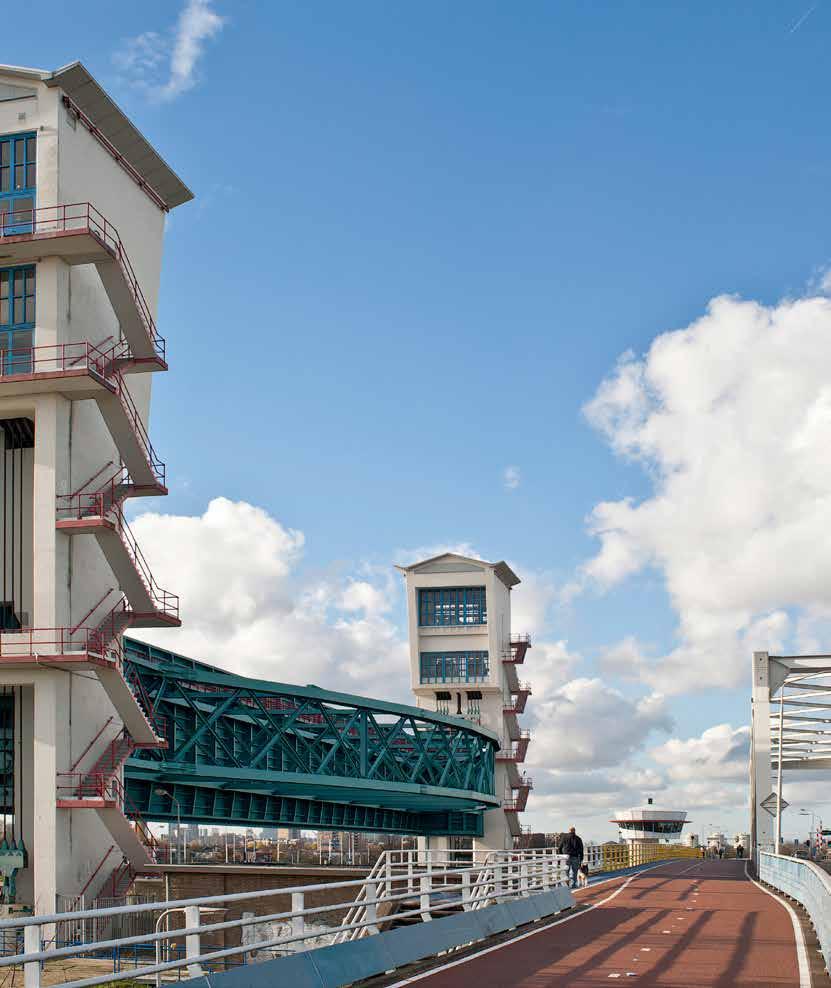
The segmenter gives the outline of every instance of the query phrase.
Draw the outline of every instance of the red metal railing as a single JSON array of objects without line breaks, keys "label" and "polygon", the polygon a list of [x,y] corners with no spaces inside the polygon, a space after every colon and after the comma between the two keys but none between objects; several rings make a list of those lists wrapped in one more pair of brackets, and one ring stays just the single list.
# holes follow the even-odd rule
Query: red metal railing
[{"label": "red metal railing", "polygon": [[159,484],[164,485],[165,475],[165,466],[156,453],[145,426],[123,377],[117,370],[116,360],[130,353],[124,341],[117,343],[105,350],[89,342],[85,341],[23,348],[0,349],[0,380],[13,377],[47,373],[62,374],[84,370],[97,376],[118,396],[144,455]]},{"label": "red metal railing", "polygon": [[94,879],[112,852],[116,849],[116,845],[112,844],[106,851],[75,900],[76,905],[82,898],[92,883]]},{"label": "red metal railing", "polygon": [[153,447],[143,421],[136,407],[122,375],[113,371],[109,379],[122,404],[125,412],[132,425],[141,446],[144,454],[158,483],[163,486],[165,482],[165,465],[158,457]]},{"label": "red metal railing", "polygon": [[62,495],[59,497],[73,497],[85,490],[96,480],[110,467],[114,465],[114,460],[111,459],[84,482],[70,495]]},{"label": "red metal railing", "polygon": [[125,894],[136,875],[136,873],[128,861],[124,859],[119,866],[116,867],[108,878],[103,888],[108,888],[112,898],[116,898],[123,894]]},{"label": "red metal railing", "polygon": [[90,371],[106,379],[110,362],[108,352],[89,342],[85,341],[27,347],[17,347],[0,349],[0,377],[7,377],[40,373],[54,373],[58,374],[81,370]]},{"label": "red metal railing", "polygon": [[86,613],[81,619],[70,631],[72,635],[81,628],[81,626],[85,625],[94,612],[99,608],[110,595],[114,592],[115,588],[109,588],[102,596]]},{"label": "red metal railing", "polygon": [[65,628],[27,628],[11,631],[7,630],[0,634],[0,658],[18,658],[24,656],[38,656],[66,655],[74,653],[89,653],[96,656],[104,657],[106,652],[105,643],[97,630],[86,627],[72,629]]},{"label": "red metal railing", "polygon": [[161,612],[166,616],[178,619],[179,613],[179,596],[163,589],[156,583],[148,564],[127,522],[120,505],[116,504],[111,509],[111,513],[114,517],[117,530],[124,545],[157,610]]},{"label": "red metal railing", "polygon": [[122,781],[118,775],[109,776],[105,773],[89,773],[63,772],[57,774],[56,788],[58,799],[95,799],[114,803],[131,820],[139,840],[146,848],[151,859],[156,860],[156,850],[158,842],[143,820],[138,810],[128,795]]},{"label": "red metal railing", "polygon": [[158,842],[144,821],[138,809],[128,795],[121,779],[117,775],[112,781],[112,789],[115,793],[119,804],[134,826],[137,836],[148,852],[152,860],[157,861],[157,854]]},{"label": "red metal railing", "polygon": [[114,719],[111,715],[104,724],[98,731],[74,762],[69,771],[75,771],[80,763],[98,739]]},{"label": "red metal railing", "polygon": [[[60,494],[56,496],[57,514],[58,519],[81,519],[89,517],[102,517],[108,514],[112,507],[123,502],[127,496],[127,488],[133,485],[127,467],[120,466],[104,481],[90,490],[91,481],[84,485],[72,494]],[[99,471],[98,477],[104,471]]]},{"label": "red metal railing", "polygon": [[86,202],[17,210],[3,214],[0,223],[0,240],[48,239],[53,236],[87,233],[95,238],[119,263],[136,305],[139,316],[158,356],[165,360],[165,341],[158,333],[148,304],[117,230],[92,204]]}]

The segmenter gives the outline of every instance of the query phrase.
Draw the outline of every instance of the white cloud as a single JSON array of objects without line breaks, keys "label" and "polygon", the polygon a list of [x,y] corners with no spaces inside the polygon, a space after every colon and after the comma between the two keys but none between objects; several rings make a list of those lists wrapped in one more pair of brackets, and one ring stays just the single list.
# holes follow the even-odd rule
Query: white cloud
[{"label": "white cloud", "polygon": [[391,579],[379,585],[366,579],[335,577],[304,579],[299,570],[304,544],[304,534],[284,527],[268,513],[249,504],[216,497],[200,517],[146,513],[133,520],[132,527],[161,585],[181,595],[183,628],[175,630],[143,630],[137,637],[251,677],[306,684],[402,700],[409,699],[409,653],[397,627],[385,616],[390,606]]},{"label": "white cloud", "polygon": [[520,485],[521,481],[521,472],[518,466],[509,465],[504,469],[503,476],[503,482],[506,489],[510,491],[517,489]]},{"label": "white cloud", "polygon": [[584,411],[590,422],[606,436],[615,452],[642,465],[653,487],[652,495],[638,502],[631,498],[598,503],[588,525],[601,544],[598,554],[583,567],[579,583],[608,589],[649,566],[659,570],[679,619],[677,647],[668,654],[645,661],[642,676],[654,688],[667,693],[716,685],[739,685],[746,678],[750,651],[761,648],[781,649],[792,634],[793,614],[831,615],[831,461],[826,452],[831,429],[831,387],[826,370],[831,364],[831,300],[819,297],[788,301],[769,307],[727,296],[712,300],[705,315],[685,329],[658,336],[642,360],[627,352]]},{"label": "white cloud", "polygon": [[219,34],[226,22],[225,18],[216,13],[212,7],[212,0],[187,0],[179,16],[175,30],[164,34],[154,31],[145,32],[126,41],[122,48],[112,58],[127,83],[144,91],[155,100],[168,101],[193,88],[198,81],[197,68],[207,42]]},{"label": "white cloud", "polygon": [[448,553],[452,553],[472,558],[480,558],[478,553],[472,544],[468,542],[459,542],[455,543],[439,543],[407,549],[397,549],[393,554],[396,565],[408,566],[420,561],[430,559]]},{"label": "white cloud", "polygon": [[598,678],[575,678],[549,691],[535,694],[533,706],[529,705],[529,718],[534,737],[528,754],[529,765],[562,771],[596,769],[620,764],[643,747],[652,731],[671,731],[672,723],[661,697],[654,694],[638,701],[630,699]]},{"label": "white cloud", "polygon": [[600,661],[601,668],[606,674],[627,679],[640,680],[646,664],[641,645],[634,636],[630,635],[616,643],[601,650]]},{"label": "white cloud", "polygon": [[699,736],[686,739],[672,738],[649,753],[658,764],[665,766],[669,778],[678,782],[686,782],[690,780],[701,780],[709,783],[718,780],[725,780],[746,782],[748,776],[750,729],[746,726],[735,728],[726,723],[709,727]]}]

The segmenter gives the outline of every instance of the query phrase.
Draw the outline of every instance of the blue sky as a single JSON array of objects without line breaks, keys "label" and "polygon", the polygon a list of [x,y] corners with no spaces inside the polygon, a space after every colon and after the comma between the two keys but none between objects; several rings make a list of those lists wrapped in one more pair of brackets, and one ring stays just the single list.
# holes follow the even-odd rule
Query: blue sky
[{"label": "blue sky", "polygon": [[[245,662],[278,678],[295,679],[306,627],[320,674],[357,689],[383,674],[391,692],[402,689],[403,612],[391,564],[423,547],[466,545],[488,559],[507,558],[528,581],[528,616],[541,647],[529,659],[528,678],[541,681],[536,713],[550,762],[539,753],[529,820],[541,829],[559,829],[574,815],[591,836],[606,836],[609,807],[645,796],[686,802],[698,822],[745,830],[744,754],[750,648],[824,641],[830,602],[794,578],[760,591],[750,573],[779,565],[789,492],[763,510],[725,561],[717,548],[736,534],[729,508],[706,510],[725,491],[743,519],[747,476],[763,476],[790,439],[779,436],[770,448],[742,439],[719,466],[719,420],[734,439],[753,421],[763,367],[765,326],[742,330],[749,308],[726,304],[706,327],[693,325],[668,373],[652,341],[695,323],[718,295],[754,300],[775,324],[782,299],[820,298],[781,329],[796,340],[806,324],[824,341],[831,133],[826,125],[830,7],[805,0],[743,3],[356,3],[159,2],[58,4],[45,0],[38,26],[7,45],[7,62],[52,68],[80,58],[198,195],[169,222],[158,324],[168,341],[171,369],[156,385],[151,431],[171,478],[171,495],[137,524],[166,581],[181,591],[193,630],[165,643],[221,662],[232,640],[263,653]],[[219,572],[235,528],[269,536],[279,562],[232,575],[244,606],[210,605],[223,590],[164,549],[187,524],[215,546]],[[667,510],[614,520],[599,539],[586,524],[598,504],[628,499],[633,507],[659,499]],[[684,403],[712,375],[710,360],[734,374],[703,412]],[[816,411],[822,382],[810,379],[791,421],[794,437]],[[699,571],[726,582],[709,605],[688,584]],[[652,446],[643,403],[679,437]],[[702,496],[665,495],[675,474],[695,478]],[[748,541],[770,535],[753,564],[729,569]],[[723,780],[707,793],[678,761]],[[285,632],[286,616],[301,620],[314,599],[316,622]],[[673,650],[681,646],[687,672],[673,689]],[[625,739],[610,731],[610,719],[636,724]],[[830,557],[821,545],[814,572],[820,581]],[[241,519],[238,501],[263,509]],[[798,392],[802,364],[789,369]],[[627,350],[637,361],[614,370]],[[228,499],[206,520],[214,498]]]}]

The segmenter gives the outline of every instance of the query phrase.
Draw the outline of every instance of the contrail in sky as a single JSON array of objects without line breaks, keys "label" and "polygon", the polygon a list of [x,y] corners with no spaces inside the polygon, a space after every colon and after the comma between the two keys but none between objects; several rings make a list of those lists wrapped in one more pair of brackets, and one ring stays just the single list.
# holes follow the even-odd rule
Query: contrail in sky
[{"label": "contrail in sky", "polygon": [[800,17],[797,20],[792,26],[788,32],[790,34],[794,34],[811,15],[816,10],[817,4],[815,3]]}]

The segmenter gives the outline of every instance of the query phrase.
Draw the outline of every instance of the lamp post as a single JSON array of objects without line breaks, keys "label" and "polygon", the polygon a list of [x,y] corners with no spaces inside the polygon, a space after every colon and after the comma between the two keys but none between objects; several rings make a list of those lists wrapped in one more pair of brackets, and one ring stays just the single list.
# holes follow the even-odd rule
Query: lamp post
[{"label": "lamp post", "polygon": [[[171,791],[161,787],[154,789],[156,795],[167,796],[176,805],[177,819],[177,829],[182,845],[182,863],[186,863],[184,836],[181,825],[181,818],[180,805],[179,801]],[[169,854],[170,862],[172,865],[172,842],[169,838]]]},{"label": "lamp post", "polygon": [[811,816],[811,829],[809,833],[809,853],[812,858],[813,857],[814,841],[815,812],[801,808],[798,815]]}]

